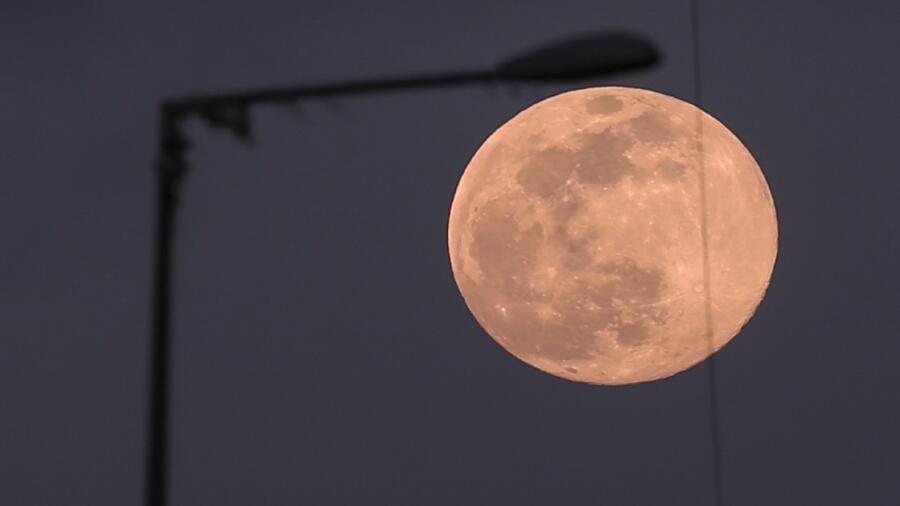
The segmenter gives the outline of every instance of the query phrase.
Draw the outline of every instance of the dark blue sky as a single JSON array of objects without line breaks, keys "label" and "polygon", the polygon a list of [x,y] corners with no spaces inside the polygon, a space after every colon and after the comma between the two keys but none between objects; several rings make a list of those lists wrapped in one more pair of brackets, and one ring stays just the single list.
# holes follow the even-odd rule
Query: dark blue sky
[{"label": "dark blue sky", "polygon": [[[493,129],[522,108],[565,87],[540,87],[425,91],[304,105],[297,111],[265,110],[256,115],[259,143],[251,150],[197,124],[180,234],[175,327],[173,505],[321,504],[515,504],[709,505],[713,503],[706,373],[702,365],[668,380],[633,387],[601,388],[564,382],[514,361],[480,330],[455,290],[446,253],[446,219],[455,184],[470,155]],[[666,52],[665,64],[654,72],[592,83],[639,86],[692,100],[689,3],[668,1],[238,2],[182,2],[4,2],[0,8],[0,222],[5,234],[0,264],[0,505],[138,505],[141,493],[146,350],[148,333],[154,113],[161,97],[193,91],[486,66],[516,50],[575,32],[623,27],[651,36]],[[779,210],[781,250],[768,296],[746,330],[718,355],[725,498],[727,505],[892,504],[900,502],[896,471],[900,465],[898,234],[900,176],[896,134],[900,4],[889,2],[703,2],[701,6],[704,107],[738,135],[761,163]]]}]

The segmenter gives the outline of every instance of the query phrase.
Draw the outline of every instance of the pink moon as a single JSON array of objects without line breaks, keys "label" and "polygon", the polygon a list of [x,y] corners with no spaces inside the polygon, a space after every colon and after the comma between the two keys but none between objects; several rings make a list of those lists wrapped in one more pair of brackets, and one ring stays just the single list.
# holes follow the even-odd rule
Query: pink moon
[{"label": "pink moon", "polygon": [[490,135],[465,168],[453,198],[448,227],[449,253],[453,275],[467,306],[485,332],[514,357],[540,370],[564,379],[600,385],[619,385],[662,379],[694,366],[730,342],[754,314],[769,285],[778,249],[778,227],[773,199],[763,173],[748,149],[722,123],[690,103],[659,93],[635,88],[605,87],[572,91],[543,100],[516,115]]}]

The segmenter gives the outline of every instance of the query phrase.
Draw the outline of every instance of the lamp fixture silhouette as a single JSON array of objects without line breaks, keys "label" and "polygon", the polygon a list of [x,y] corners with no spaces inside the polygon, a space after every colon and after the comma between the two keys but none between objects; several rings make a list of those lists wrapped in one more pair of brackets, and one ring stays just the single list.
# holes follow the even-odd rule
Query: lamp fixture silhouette
[{"label": "lamp fixture silhouette", "polygon": [[401,76],[355,81],[256,89],[185,96],[164,100],[159,111],[159,140],[156,164],[156,202],[151,341],[149,371],[149,400],[147,419],[145,506],[166,506],[168,483],[167,469],[168,451],[172,297],[172,276],[176,219],[181,182],[190,168],[186,156],[191,144],[184,130],[185,121],[193,117],[201,119],[212,127],[224,129],[243,141],[250,142],[253,138],[251,110],[254,106],[270,104],[292,104],[305,99],[328,98],[347,95],[476,84],[577,81],[650,68],[661,60],[661,54],[652,42],[641,36],[624,32],[602,32],[573,37],[528,50],[491,68],[426,75]]}]

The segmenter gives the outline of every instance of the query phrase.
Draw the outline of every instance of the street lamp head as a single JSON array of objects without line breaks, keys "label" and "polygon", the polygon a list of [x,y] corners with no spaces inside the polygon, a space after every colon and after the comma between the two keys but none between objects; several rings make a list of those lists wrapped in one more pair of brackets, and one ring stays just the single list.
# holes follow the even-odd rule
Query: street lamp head
[{"label": "street lamp head", "polygon": [[229,131],[242,141],[249,142],[253,137],[249,107],[262,104],[290,104],[305,98],[317,98],[428,87],[481,83],[489,81],[511,82],[572,81],[601,77],[623,72],[651,68],[661,60],[661,53],[651,41],[641,36],[627,32],[609,31],[571,37],[535,48],[502,62],[493,69],[422,76],[404,76],[356,81],[269,88],[189,96],[166,101],[163,106],[166,146],[184,148],[179,131],[181,121],[194,113],[211,126]]},{"label": "street lamp head", "polygon": [[605,32],[585,34],[568,38],[543,46],[532,49],[502,62],[495,69],[496,77],[501,80],[526,81],[582,80],[621,72],[645,69],[655,66],[662,60],[661,53],[651,41],[641,36],[626,32],[612,32]]}]

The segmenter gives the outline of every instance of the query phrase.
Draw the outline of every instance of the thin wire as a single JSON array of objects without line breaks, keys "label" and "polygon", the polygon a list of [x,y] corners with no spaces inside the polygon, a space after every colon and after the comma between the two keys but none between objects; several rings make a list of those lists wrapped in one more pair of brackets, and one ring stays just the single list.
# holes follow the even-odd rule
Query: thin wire
[{"label": "thin wire", "polygon": [[[703,278],[706,331],[709,355],[707,362],[709,393],[709,405],[712,451],[714,497],[716,506],[724,506],[722,462],[717,380],[714,353],[713,327],[711,301],[711,293],[707,209],[706,180],[703,144],[703,122],[702,113],[698,108],[697,144],[699,159],[699,177],[701,214],[700,221],[702,248]],[[699,109],[702,105],[702,92],[700,46],[700,27],[699,0],[691,0],[691,19],[693,62],[693,79],[695,104]]]}]

